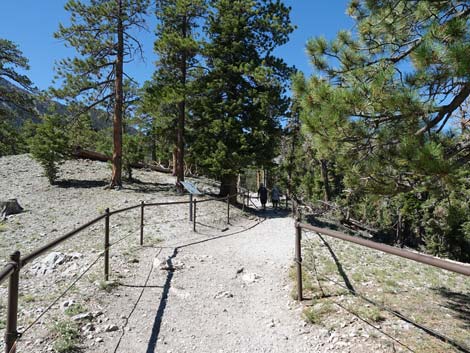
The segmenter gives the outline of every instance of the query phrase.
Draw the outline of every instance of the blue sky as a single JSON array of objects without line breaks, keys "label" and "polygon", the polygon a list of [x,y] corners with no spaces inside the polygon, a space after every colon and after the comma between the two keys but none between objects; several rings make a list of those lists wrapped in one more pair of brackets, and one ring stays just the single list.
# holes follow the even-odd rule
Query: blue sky
[{"label": "blue sky", "polygon": [[[60,22],[67,23],[69,15],[63,8],[66,0],[47,0],[43,1],[31,0],[4,0],[1,5],[0,18],[0,38],[8,39],[18,44],[20,49],[29,60],[31,68],[27,74],[38,88],[45,89],[51,86],[54,74],[53,67],[55,61],[74,54],[72,49],[65,48],[64,43],[53,38],[53,34],[57,29]],[[339,30],[352,28],[352,21],[344,14],[348,0],[285,0],[286,4],[292,7],[291,17],[293,24],[298,26],[297,30],[292,34],[290,42],[282,47],[277,49],[276,54],[285,59],[288,64],[293,65],[307,74],[311,72],[307,57],[305,53],[305,42],[312,37],[321,35],[332,39]],[[150,78],[154,69],[155,55],[152,50],[154,38],[153,31],[154,24],[149,24],[149,31],[140,33],[140,37],[143,42],[145,61],[138,60],[127,67],[128,71],[137,81],[141,83]]]}]

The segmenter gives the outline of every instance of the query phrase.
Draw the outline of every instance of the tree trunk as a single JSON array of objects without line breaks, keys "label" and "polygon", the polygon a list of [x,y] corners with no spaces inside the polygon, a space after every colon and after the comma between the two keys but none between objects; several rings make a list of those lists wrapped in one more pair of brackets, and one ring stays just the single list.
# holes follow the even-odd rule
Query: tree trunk
[{"label": "tree trunk", "polygon": [[[228,174],[222,176],[221,181],[219,196],[222,197],[230,195],[236,195],[237,191],[237,179],[238,179],[236,174]],[[236,196],[232,199],[232,203],[236,200]]]},{"label": "tree trunk", "polygon": [[185,102],[183,101],[178,104],[179,115],[178,118],[177,145],[177,150],[176,173],[177,180],[176,182],[177,188],[180,192],[184,192],[182,186],[180,182],[184,181],[184,137],[185,115]]},{"label": "tree trunk", "polygon": [[172,161],[173,159],[172,168],[172,175],[175,176],[177,175],[177,148],[178,147],[174,146],[172,154]]},{"label": "tree trunk", "polygon": [[404,247],[403,230],[403,225],[402,216],[399,209],[397,210],[398,216],[396,234],[396,245],[397,243],[400,247]]},{"label": "tree trunk", "polygon": [[[177,187],[180,192],[185,191],[180,182],[184,180],[184,145],[185,123],[185,114],[186,98],[184,93],[183,99],[178,104],[177,144]],[[184,91],[186,87],[187,66],[187,57],[186,50],[184,47],[181,54],[180,69],[180,81]],[[182,18],[182,38],[187,38],[187,17],[185,14]]]},{"label": "tree trunk", "polygon": [[122,10],[122,0],[116,0],[118,4],[117,29],[117,51],[115,68],[116,72],[115,81],[115,98],[114,107],[113,130],[113,141],[114,145],[113,154],[113,158],[112,177],[110,187],[122,187],[122,128],[123,106],[123,68],[124,46],[124,34],[122,18],[123,17]]},{"label": "tree trunk", "polygon": [[291,148],[289,158],[288,171],[287,192],[287,196],[291,198],[294,193],[293,188],[293,172],[295,165],[295,158],[297,138],[298,130],[299,132],[298,125],[298,114],[294,113],[292,114],[295,114],[293,130],[292,138],[291,143]]},{"label": "tree trunk", "polygon": [[324,200],[325,202],[329,202],[331,198],[331,193],[329,183],[328,168],[328,164],[327,160],[322,159],[320,162],[321,166],[321,175],[323,180],[324,188]]},{"label": "tree trunk", "polygon": [[151,159],[154,163],[155,162],[157,161],[156,146],[156,137],[155,128],[152,127],[151,134],[150,139],[151,137]]},{"label": "tree trunk", "polygon": [[112,157],[110,157],[104,154],[97,152],[89,150],[83,149],[79,146],[75,146],[71,154],[74,157],[78,159],[86,159],[105,162],[112,161]]}]

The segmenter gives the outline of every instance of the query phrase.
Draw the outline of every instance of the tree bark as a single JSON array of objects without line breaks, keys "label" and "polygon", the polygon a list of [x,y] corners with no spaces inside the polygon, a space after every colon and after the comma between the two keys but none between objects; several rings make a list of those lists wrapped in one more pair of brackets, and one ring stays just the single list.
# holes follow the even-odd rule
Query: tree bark
[{"label": "tree bark", "polygon": [[157,161],[156,146],[156,134],[155,129],[156,128],[152,127],[151,134],[151,159],[154,163],[155,162]]},{"label": "tree bark", "polygon": [[173,162],[172,165],[172,175],[175,176],[177,175],[177,148],[178,147],[174,146],[172,154],[172,158]]},{"label": "tree bark", "polygon": [[117,51],[115,69],[116,70],[115,77],[115,93],[113,128],[113,141],[114,145],[113,152],[113,160],[112,177],[110,187],[122,187],[122,128],[123,106],[123,68],[124,46],[124,33],[122,17],[123,17],[122,10],[122,0],[116,0],[118,5],[117,26]]},{"label": "tree bark", "polygon": [[[222,197],[230,195],[235,195],[237,192],[237,179],[238,179],[236,174],[227,174],[222,176],[221,181],[219,196]],[[235,197],[231,200],[232,204],[236,199]]]},{"label": "tree bark", "polygon": [[328,165],[328,161],[323,159],[320,161],[321,167],[321,175],[323,180],[324,188],[324,200],[325,202],[329,202],[331,198],[331,193],[329,184]]},{"label": "tree bark", "polygon": [[[181,84],[183,88],[183,98],[178,104],[178,111],[177,144],[177,189],[181,192],[185,191],[180,182],[184,181],[184,145],[185,123],[186,92],[185,94],[187,75],[187,56],[186,49],[183,47],[180,64]],[[182,38],[187,38],[187,17],[185,14],[182,18]]]},{"label": "tree bark", "polygon": [[295,112],[292,113],[295,114],[292,130],[293,129],[290,154],[289,157],[288,171],[287,192],[287,196],[291,198],[294,193],[293,180],[293,171],[295,166],[295,162],[296,146],[298,137],[299,129],[299,115]]}]

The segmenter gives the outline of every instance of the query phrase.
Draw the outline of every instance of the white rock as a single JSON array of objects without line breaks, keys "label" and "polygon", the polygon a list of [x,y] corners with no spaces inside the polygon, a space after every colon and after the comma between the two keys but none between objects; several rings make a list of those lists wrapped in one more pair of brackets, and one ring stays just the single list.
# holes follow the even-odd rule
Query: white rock
[{"label": "white rock", "polygon": [[221,291],[217,293],[214,297],[214,299],[227,298],[233,298],[233,294],[227,291]]},{"label": "white rock", "polygon": [[81,331],[85,333],[86,333],[90,332],[95,331],[95,327],[92,323],[89,323],[85,324],[82,328],[81,326]]},{"label": "white rock", "polygon": [[71,306],[76,304],[75,300],[71,299],[69,300],[67,300],[61,303],[60,307],[62,310],[63,311],[68,308],[71,307]]},{"label": "white rock", "polygon": [[93,317],[93,316],[90,312],[87,312],[83,313],[76,315],[72,317],[71,318],[72,321],[79,321],[87,319],[92,319]]},{"label": "white rock", "polygon": [[108,325],[104,328],[105,333],[106,332],[113,332],[119,330],[119,327],[116,325],[110,325],[112,324]]},{"label": "white rock", "polygon": [[257,280],[261,278],[260,276],[254,273],[247,273],[242,276],[242,280],[248,283],[253,283],[257,281]]}]

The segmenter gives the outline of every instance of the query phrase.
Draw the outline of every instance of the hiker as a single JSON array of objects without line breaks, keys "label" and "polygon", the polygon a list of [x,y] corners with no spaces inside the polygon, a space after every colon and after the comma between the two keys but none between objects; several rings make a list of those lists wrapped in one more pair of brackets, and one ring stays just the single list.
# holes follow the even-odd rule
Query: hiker
[{"label": "hiker", "polygon": [[260,184],[260,186],[258,190],[258,196],[263,207],[263,210],[266,210],[266,205],[268,196],[268,192],[266,188],[263,184]]},{"label": "hiker", "polygon": [[274,209],[277,210],[279,206],[280,196],[280,192],[276,185],[274,186],[271,192],[271,199],[273,206]]}]

